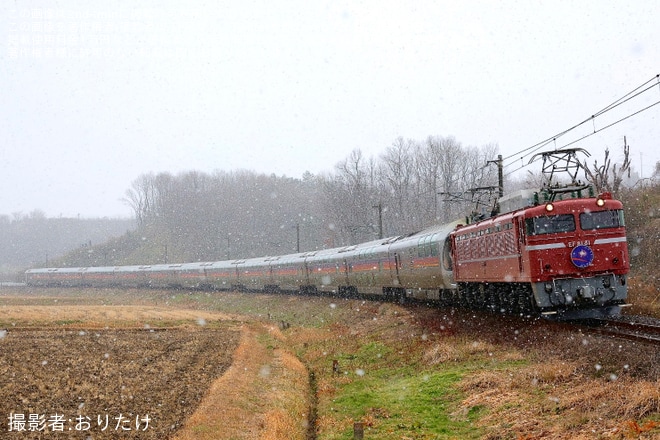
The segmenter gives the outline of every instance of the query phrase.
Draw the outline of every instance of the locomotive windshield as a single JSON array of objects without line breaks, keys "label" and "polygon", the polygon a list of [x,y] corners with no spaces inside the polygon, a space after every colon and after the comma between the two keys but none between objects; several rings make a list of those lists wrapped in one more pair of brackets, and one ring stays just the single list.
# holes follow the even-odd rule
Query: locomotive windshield
[{"label": "locomotive windshield", "polygon": [[561,214],[563,215],[543,216],[530,218],[526,219],[526,233],[531,236],[536,235],[548,234],[575,231],[576,228],[574,216],[570,214]]},{"label": "locomotive windshield", "polygon": [[[526,233],[530,236],[576,231],[575,217],[571,214],[560,214],[562,215],[543,216],[535,217],[526,219]],[[611,228],[616,228],[625,226],[623,210],[607,210],[609,211],[588,212],[584,212],[579,215],[580,227],[583,230],[595,230]]]},{"label": "locomotive windshield", "polygon": [[588,230],[612,228],[616,228],[625,226],[623,210],[608,210],[610,211],[591,212],[587,212],[580,214],[580,225],[583,230]]}]

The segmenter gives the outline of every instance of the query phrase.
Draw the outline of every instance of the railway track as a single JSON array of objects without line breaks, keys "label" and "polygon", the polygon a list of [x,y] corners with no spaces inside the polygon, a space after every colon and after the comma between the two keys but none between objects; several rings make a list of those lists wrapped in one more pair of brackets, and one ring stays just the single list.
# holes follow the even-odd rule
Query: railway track
[{"label": "railway track", "polygon": [[649,343],[656,345],[660,345],[660,320],[644,316],[622,316],[599,319],[593,319],[586,323],[593,331],[600,334]]}]

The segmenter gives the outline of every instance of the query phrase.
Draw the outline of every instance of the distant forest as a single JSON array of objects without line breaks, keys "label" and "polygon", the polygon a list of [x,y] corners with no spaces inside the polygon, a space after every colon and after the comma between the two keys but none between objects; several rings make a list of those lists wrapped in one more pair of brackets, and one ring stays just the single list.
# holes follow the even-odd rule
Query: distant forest
[{"label": "distant forest", "polygon": [[463,192],[472,187],[497,184],[497,168],[483,166],[497,154],[497,146],[464,147],[453,138],[430,137],[423,142],[398,139],[378,158],[367,158],[357,149],[335,166],[332,172],[322,175],[304,174],[301,179],[260,174],[248,171],[220,171],[210,174],[194,171],[173,175],[169,173],[145,174],[136,179],[126,194],[126,201],[133,208],[143,241],[139,252],[122,256],[121,262],[154,263],[244,258],[307,251],[377,239],[381,234],[388,236],[412,232],[442,221],[452,220],[461,216],[467,206],[465,202],[445,201],[440,192]]},{"label": "distant forest", "polygon": [[[430,137],[423,141],[398,139],[378,157],[365,157],[358,149],[336,164],[332,171],[321,175],[306,173],[300,178],[260,174],[249,171],[229,171],[144,174],[133,181],[125,196],[125,202],[134,210],[134,221],[50,219],[34,214],[18,219],[0,218],[0,263],[14,267],[29,266],[83,266],[205,261],[285,254],[351,244],[387,236],[409,233],[434,224],[458,219],[475,210],[489,211],[493,205],[471,198],[473,188],[491,188],[493,197],[497,186],[497,146],[465,147],[454,138]],[[607,161],[586,166],[590,169],[587,178],[603,190],[610,190],[625,203],[632,257],[645,265],[658,262],[660,188],[658,181],[660,170],[653,177],[630,188],[622,184],[626,164],[611,167]],[[538,173],[530,173],[525,182],[505,180],[506,192],[525,187],[539,187]]]},{"label": "distant forest", "polygon": [[0,281],[14,271],[28,267],[41,266],[48,266],[55,258],[60,257],[73,249],[82,249],[86,252],[92,251],[94,247],[105,242],[114,237],[119,237],[136,228],[136,223],[134,219],[89,219],[67,218],[47,218],[42,211],[34,211],[28,214],[0,215],[0,277]]}]

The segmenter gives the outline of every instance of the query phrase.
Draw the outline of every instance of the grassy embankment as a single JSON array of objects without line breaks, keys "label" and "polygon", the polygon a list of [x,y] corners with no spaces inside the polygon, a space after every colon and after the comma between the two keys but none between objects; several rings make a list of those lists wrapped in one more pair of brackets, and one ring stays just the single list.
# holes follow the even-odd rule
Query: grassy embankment
[{"label": "grassy embankment", "polygon": [[535,438],[541,436],[552,438],[643,438],[660,432],[660,386],[657,348],[613,341],[542,321],[531,322],[461,311],[332,298],[304,298],[293,296],[222,294],[194,294],[176,296],[177,303],[238,313],[272,323],[277,342],[290,348],[313,374],[316,402],[317,439],[351,439],[355,421],[364,424],[365,438],[396,439]]}]

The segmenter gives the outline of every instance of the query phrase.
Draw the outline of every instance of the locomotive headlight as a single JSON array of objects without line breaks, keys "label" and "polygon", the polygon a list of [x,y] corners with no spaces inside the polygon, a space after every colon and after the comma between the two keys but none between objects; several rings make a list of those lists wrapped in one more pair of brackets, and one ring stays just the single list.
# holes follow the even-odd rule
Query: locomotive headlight
[{"label": "locomotive headlight", "polygon": [[601,198],[598,198],[596,201],[597,206],[602,207],[604,206],[605,202],[605,200]]},{"label": "locomotive headlight", "polygon": [[545,205],[545,210],[548,212],[552,212],[554,209],[554,205],[551,203],[549,203]]},{"label": "locomotive headlight", "polygon": [[553,284],[550,282],[546,282],[544,286],[545,290],[547,293],[551,293],[553,290]]}]

